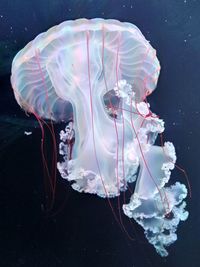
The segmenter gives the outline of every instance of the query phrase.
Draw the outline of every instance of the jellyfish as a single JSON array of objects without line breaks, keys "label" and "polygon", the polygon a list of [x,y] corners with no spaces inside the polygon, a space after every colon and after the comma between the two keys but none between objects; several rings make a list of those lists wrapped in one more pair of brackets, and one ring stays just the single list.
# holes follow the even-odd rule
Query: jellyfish
[{"label": "jellyfish", "polygon": [[49,119],[56,122],[67,121],[66,126],[60,133],[59,153],[63,159],[56,164],[62,178],[69,180],[73,189],[80,192],[95,194],[103,198],[114,198],[126,191],[130,184],[135,183],[135,188],[128,204],[123,202],[122,209],[125,215],[134,220],[143,228],[147,239],[161,256],[168,256],[166,248],[174,242],[177,238],[176,232],[179,222],[187,219],[189,213],[185,210],[187,191],[186,186],[178,181],[174,184],[169,184],[170,175],[175,166],[176,158],[175,148],[171,142],[166,142],[160,146],[155,144],[156,137],[164,132],[164,121],[151,111],[147,96],[153,92],[156,87],[160,71],[160,64],[156,56],[156,52],[137,27],[130,23],[109,19],[81,19],[66,21],[40,34],[16,55],[12,64],[11,82],[16,100],[24,111],[36,114],[38,118]]}]

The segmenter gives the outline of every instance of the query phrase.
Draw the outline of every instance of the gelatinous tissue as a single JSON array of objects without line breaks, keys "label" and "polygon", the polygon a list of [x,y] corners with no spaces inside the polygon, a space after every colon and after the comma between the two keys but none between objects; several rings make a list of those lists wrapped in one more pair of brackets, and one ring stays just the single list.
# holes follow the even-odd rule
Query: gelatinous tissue
[{"label": "gelatinous tissue", "polygon": [[[11,80],[16,100],[22,108],[28,112],[33,112],[43,119],[51,119],[57,122],[66,121],[66,128],[60,132],[59,152],[63,159],[57,165],[61,176],[71,182],[72,188],[80,192],[95,194],[101,197],[115,197],[128,188],[129,184],[136,182],[135,188],[129,203],[124,203],[122,208],[125,215],[133,219],[144,228],[146,237],[161,256],[168,256],[166,248],[177,239],[176,230],[179,222],[187,219],[189,213],[185,211],[187,191],[185,185],[178,182],[168,186],[171,172],[174,168],[176,160],[175,148],[171,142],[165,142],[163,146],[154,145],[158,135],[164,131],[164,121],[152,112],[146,98],[155,89],[160,71],[160,65],[155,51],[136,26],[130,23],[123,23],[116,20],[92,19],[79,19],[74,21],[67,21],[39,35],[15,56],[13,61]],[[73,120],[69,109],[70,104],[73,109]],[[75,140],[72,145],[71,139]]]}]

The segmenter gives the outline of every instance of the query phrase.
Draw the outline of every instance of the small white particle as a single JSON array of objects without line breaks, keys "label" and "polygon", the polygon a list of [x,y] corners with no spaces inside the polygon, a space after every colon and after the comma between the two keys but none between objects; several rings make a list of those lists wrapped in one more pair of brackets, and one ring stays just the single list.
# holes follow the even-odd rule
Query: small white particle
[{"label": "small white particle", "polygon": [[1,18],[3,18],[3,15],[0,15]]},{"label": "small white particle", "polygon": [[187,39],[184,39],[185,44],[187,41]]},{"label": "small white particle", "polygon": [[167,18],[166,20],[165,18],[165,22],[168,22]]},{"label": "small white particle", "polygon": [[123,5],[123,8],[127,6],[125,5]]},{"label": "small white particle", "polygon": [[24,30],[27,31],[28,31],[27,27],[25,27]]},{"label": "small white particle", "polygon": [[133,8],[132,4],[131,7],[130,5],[131,9]]},{"label": "small white particle", "polygon": [[32,132],[30,132],[24,131],[24,134],[28,136],[32,134]]}]

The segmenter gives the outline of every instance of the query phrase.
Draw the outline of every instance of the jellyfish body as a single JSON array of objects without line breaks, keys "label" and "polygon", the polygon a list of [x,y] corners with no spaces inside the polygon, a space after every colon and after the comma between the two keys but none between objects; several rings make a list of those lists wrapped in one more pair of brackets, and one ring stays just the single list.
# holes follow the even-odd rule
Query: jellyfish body
[{"label": "jellyfish body", "polygon": [[[183,200],[187,194],[187,188],[179,182],[169,188],[164,185],[168,182],[176,160],[175,150],[172,143],[166,142],[163,147],[155,146],[154,143],[158,134],[164,132],[164,122],[151,112],[145,97],[155,89],[160,71],[160,65],[155,51],[136,26],[129,23],[122,23],[116,20],[91,19],[93,20],[80,19],[73,21],[67,21],[39,35],[22,50],[13,59],[11,80],[16,100],[22,108],[29,112],[34,112],[40,117],[57,121],[68,121],[71,115],[69,111],[69,102],[73,108],[73,119],[60,134],[61,143],[58,149],[64,160],[58,163],[58,169],[62,177],[72,182],[72,186],[76,191],[96,194],[102,197],[114,197],[127,189],[128,183],[136,182],[135,190],[128,204],[123,204],[123,211],[128,217],[133,218],[143,227],[147,238],[162,256],[166,256],[167,252],[165,248],[176,240],[176,229],[180,220],[185,220],[189,214],[185,211],[185,204]],[[73,137],[75,141],[73,147],[68,146]],[[173,216],[167,217],[170,212]]]}]

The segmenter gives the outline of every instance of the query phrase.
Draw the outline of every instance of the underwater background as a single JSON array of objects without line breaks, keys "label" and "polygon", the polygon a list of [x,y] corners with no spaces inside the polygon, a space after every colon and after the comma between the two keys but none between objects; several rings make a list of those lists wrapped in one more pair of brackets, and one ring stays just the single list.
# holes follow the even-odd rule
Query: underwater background
[{"label": "underwater background", "polygon": [[[0,215],[0,267],[55,267],[59,266],[80,267],[169,267],[200,267],[200,192],[200,88],[199,84],[200,74],[200,0],[61,0],[0,0]],[[15,101],[10,82],[11,65],[14,55],[40,33],[47,30],[51,27],[64,21],[83,17],[88,18],[111,18],[134,23],[157,51],[157,55],[161,65],[161,72],[156,91],[148,98],[150,102],[152,111],[159,115],[165,122],[164,139],[174,143],[178,159],[177,163],[187,171],[192,191],[192,198],[187,198],[187,209],[190,214],[187,221],[180,223],[177,233],[179,238],[169,249],[169,257],[161,258],[146,240],[142,228],[134,222],[131,226],[127,224],[128,229],[135,237],[135,241],[130,241],[124,233],[120,230],[106,201],[96,196],[78,193],[71,188],[68,183],[58,176],[57,192],[58,196],[57,213],[52,216],[46,216],[44,209],[44,193],[43,168],[40,148],[41,132],[33,116],[27,116],[19,107]],[[179,170],[174,170],[171,177],[172,181],[178,181],[187,184],[184,176]],[[32,135],[25,135],[23,131],[31,131]]]}]

